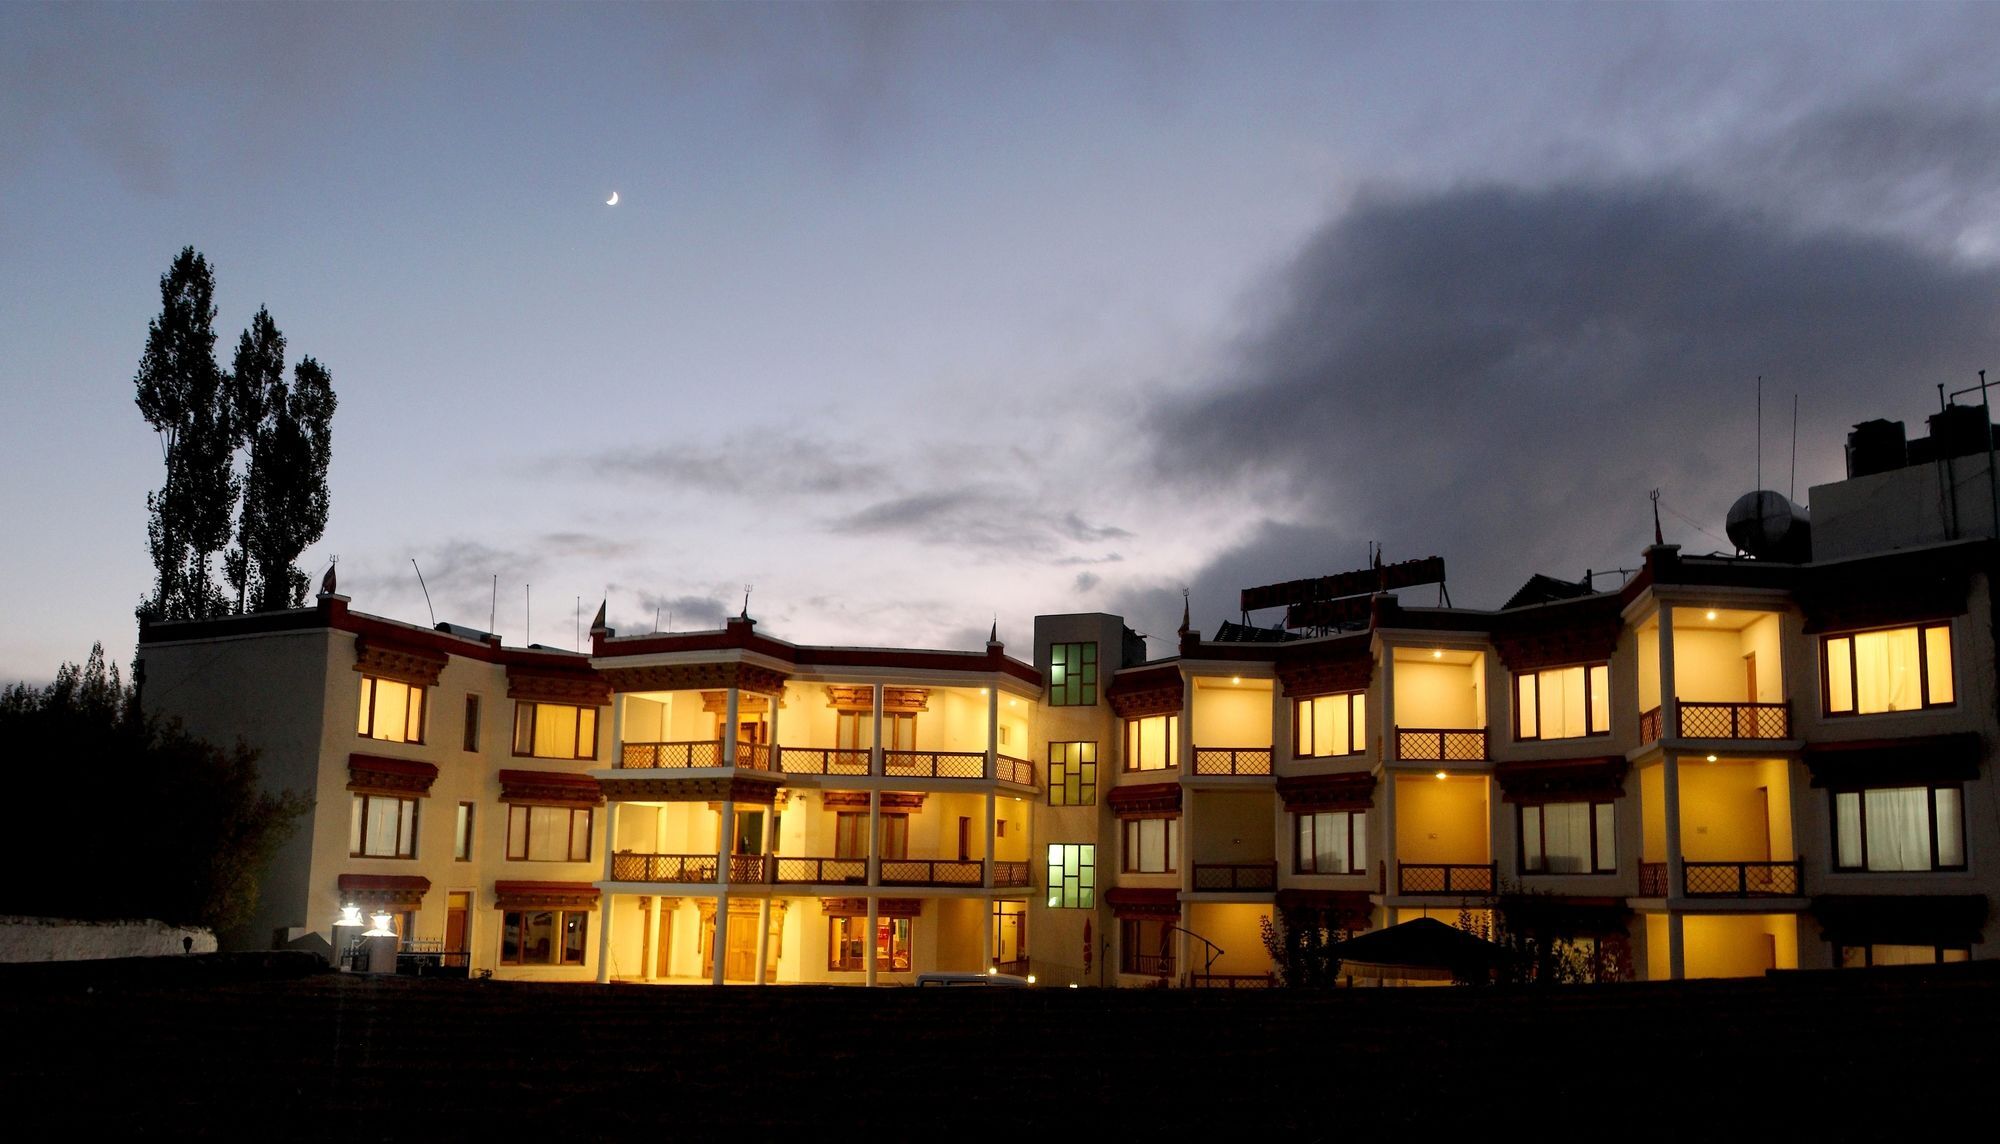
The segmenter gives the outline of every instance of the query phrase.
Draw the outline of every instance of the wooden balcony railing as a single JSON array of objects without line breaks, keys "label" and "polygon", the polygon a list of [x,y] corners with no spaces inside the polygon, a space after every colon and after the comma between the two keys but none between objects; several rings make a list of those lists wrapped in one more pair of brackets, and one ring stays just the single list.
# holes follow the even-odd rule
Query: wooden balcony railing
[{"label": "wooden balcony railing", "polygon": [[997,780],[1027,787],[1034,787],[1036,783],[1034,764],[1030,761],[1004,755],[996,755]]},{"label": "wooden balcony railing", "polygon": [[1398,728],[1396,728],[1397,759],[1409,761],[1484,761],[1488,758],[1487,731],[1483,729]]},{"label": "wooden balcony railing", "polygon": [[868,749],[836,749],[789,747],[780,747],[778,753],[778,765],[780,772],[792,774],[864,775],[869,772],[871,753]]},{"label": "wooden balcony railing", "polygon": [[837,858],[780,856],[775,859],[775,881],[779,883],[832,884],[861,885],[867,882],[867,859],[857,857]]},{"label": "wooden balcony railing", "polygon": [[1492,893],[1495,886],[1495,864],[1435,864],[1398,862],[1398,892],[1405,895],[1459,895]]},{"label": "wooden balcony railing", "polygon": [[1802,891],[1802,865],[1798,860],[1787,861],[1703,862],[1683,861],[1683,876],[1686,897],[1799,897]]},{"label": "wooden balcony railing", "polygon": [[1662,735],[1662,709],[1656,706],[1641,713],[1639,741],[1643,744],[1657,741]]},{"label": "wooden balcony railing", "polygon": [[739,742],[736,749],[737,753],[736,767],[767,772],[771,769],[773,748],[766,744],[743,743]]},{"label": "wooden balcony railing", "polygon": [[1728,739],[1784,739],[1789,737],[1789,703],[1699,703],[1682,701],[1678,706],[1680,736],[1684,738]]},{"label": "wooden balcony railing", "polygon": [[994,875],[993,884],[997,887],[1025,887],[1030,885],[1030,863],[1023,861],[995,861],[994,866]]},{"label": "wooden balcony railing", "polygon": [[984,752],[948,752],[891,750],[883,752],[885,773],[893,777],[918,777],[964,779],[984,779],[986,758]]},{"label": "wooden balcony railing", "polygon": [[627,742],[623,744],[619,764],[620,769],[691,769],[720,767],[722,754],[720,740],[697,740],[668,742]]},{"label": "wooden balcony railing", "polygon": [[1268,747],[1258,748],[1219,748],[1195,747],[1195,775],[1270,775],[1272,771],[1272,749]]},{"label": "wooden balcony railing", "polygon": [[996,958],[991,964],[997,973],[1023,977],[1028,976],[1030,971],[1030,960],[1025,955],[1014,960],[1008,961],[1003,961]]},{"label": "wooden balcony railing", "polygon": [[612,857],[612,880],[632,882],[715,883],[718,879],[719,862],[717,854],[666,854],[619,852]]},{"label": "wooden balcony railing", "polygon": [[1210,974],[1190,974],[1189,983],[1194,988],[1251,989],[1269,989],[1275,987],[1275,977],[1270,974]]},{"label": "wooden balcony railing", "polygon": [[1668,896],[1668,865],[1664,862],[1639,862],[1638,869],[1639,897],[1664,898]]},{"label": "wooden balcony railing", "polygon": [[1140,975],[1164,978],[1172,978],[1175,970],[1175,960],[1172,953],[1156,954],[1127,952],[1122,959],[1119,972],[1134,975]]},{"label": "wooden balcony railing", "polygon": [[943,860],[881,859],[880,864],[880,881],[882,885],[913,886],[957,886],[978,887],[983,884],[984,863],[976,860]]},{"label": "wooden balcony railing", "polygon": [[762,855],[733,855],[730,860],[731,880],[736,883],[761,883],[765,881],[767,865],[766,857]]},{"label": "wooden balcony railing", "polygon": [[1203,892],[1257,892],[1274,890],[1276,881],[1276,862],[1265,862],[1198,864],[1194,866],[1193,890]]}]

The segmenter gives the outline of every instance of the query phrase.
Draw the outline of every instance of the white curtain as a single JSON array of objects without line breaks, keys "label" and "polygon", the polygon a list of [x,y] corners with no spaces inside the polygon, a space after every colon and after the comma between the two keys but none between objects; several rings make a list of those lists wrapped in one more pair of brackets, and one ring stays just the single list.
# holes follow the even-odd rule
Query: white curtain
[{"label": "white curtain", "polygon": [[1857,868],[1863,865],[1861,802],[1859,793],[1837,793],[1835,798],[1837,855],[1836,866],[1844,868]]},{"label": "white curtain", "polygon": [[1942,866],[1959,866],[1965,864],[1961,799],[1961,791],[1954,788],[1934,790],[1937,842],[1937,865]]},{"label": "white curtain", "polygon": [[1591,806],[1587,803],[1554,803],[1541,806],[1543,852],[1546,871],[1552,873],[1587,873],[1591,867],[1590,824]]},{"label": "white curtain", "polygon": [[1857,634],[1854,638],[1857,711],[1861,713],[1910,710],[1921,707],[1918,628],[1905,629]]},{"label": "white curtain", "polygon": [[1927,870],[1931,868],[1930,836],[1930,793],[1928,788],[1875,789],[1862,792],[1866,819],[1868,869],[1878,871]]}]

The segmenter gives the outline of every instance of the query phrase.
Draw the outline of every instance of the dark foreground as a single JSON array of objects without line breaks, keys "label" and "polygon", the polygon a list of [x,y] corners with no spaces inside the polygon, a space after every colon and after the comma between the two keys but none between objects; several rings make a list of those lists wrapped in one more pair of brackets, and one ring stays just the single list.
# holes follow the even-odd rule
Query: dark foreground
[{"label": "dark foreground", "polygon": [[1650,1139],[1691,1134],[1732,1140],[1754,1131],[1841,1139],[1928,1134],[1989,1103],[2000,1080],[2000,964],[1961,967],[1967,972],[1796,976],[1788,980],[1619,986],[1533,993],[1432,989],[1338,993],[614,987],[381,979],[300,972],[283,964],[195,958],[178,966],[0,967],[0,1089],[10,1130],[52,1127],[69,1137],[178,1136],[432,1140],[738,1136],[797,1126],[817,1140],[986,1139],[1096,1132],[1106,1144],[1165,1129],[1170,1139],[1282,1129],[1287,1140],[1343,1140],[1364,1129],[1401,1128],[1391,1139],[1429,1139],[1466,1130],[1476,1138]]}]

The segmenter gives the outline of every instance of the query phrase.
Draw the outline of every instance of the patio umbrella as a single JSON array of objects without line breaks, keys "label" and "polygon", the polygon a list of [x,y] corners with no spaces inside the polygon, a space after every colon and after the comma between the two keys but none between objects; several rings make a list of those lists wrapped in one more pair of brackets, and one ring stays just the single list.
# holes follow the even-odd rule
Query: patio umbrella
[{"label": "patio umbrella", "polygon": [[1486,977],[1508,956],[1502,947],[1432,918],[1420,918],[1358,936],[1333,946],[1328,953],[1341,962],[1340,975],[1398,980],[1430,980],[1477,979]]}]

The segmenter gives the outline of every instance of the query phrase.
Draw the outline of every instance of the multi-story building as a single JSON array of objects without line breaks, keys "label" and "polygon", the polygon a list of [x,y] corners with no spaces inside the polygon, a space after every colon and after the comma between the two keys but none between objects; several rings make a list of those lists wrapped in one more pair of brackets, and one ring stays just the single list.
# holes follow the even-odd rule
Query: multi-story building
[{"label": "multi-story building", "polygon": [[1033,971],[1044,984],[1261,984],[1273,970],[1261,934],[1269,917],[1357,932],[1424,915],[1478,919],[1500,889],[1531,891],[1600,962],[1646,978],[1735,976],[1775,969],[1963,959],[1992,953],[1982,930],[2000,884],[2000,788],[1994,787],[1996,546],[1989,454],[1949,410],[1915,443],[1875,422],[1858,429],[1848,480],[1817,489],[1813,558],[1694,557],[1663,544],[1614,592],[1537,577],[1501,610],[1414,606],[1378,592],[1346,627],[1307,637],[1227,622],[1211,640],[1184,629],[1175,656],[1155,661],[1117,615],[1039,616],[1030,663],[1010,657],[996,636],[978,653],[804,646],[765,636],[745,614],[718,631],[620,636],[599,621],[588,654],[508,647],[486,634],[363,616],[330,590],[308,609],[143,628],[144,704],[223,742],[239,735],[262,750],[267,784],[313,792],[316,807],[265,877],[258,918],[235,946],[328,935],[343,904],[391,913],[397,930],[506,976],[609,981],[900,983],[931,970]]}]

